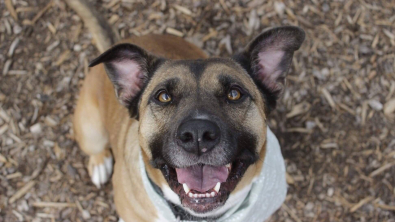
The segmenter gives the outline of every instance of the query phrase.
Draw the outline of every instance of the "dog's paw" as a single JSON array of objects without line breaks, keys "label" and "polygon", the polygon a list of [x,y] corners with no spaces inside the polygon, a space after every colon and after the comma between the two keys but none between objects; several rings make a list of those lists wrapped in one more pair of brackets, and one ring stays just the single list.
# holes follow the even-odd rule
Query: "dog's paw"
[{"label": "dog's paw", "polygon": [[93,156],[90,156],[88,169],[89,171],[90,176],[93,183],[97,188],[99,188],[109,180],[112,174],[113,168],[113,158],[111,152],[108,150],[106,150],[101,153]]}]

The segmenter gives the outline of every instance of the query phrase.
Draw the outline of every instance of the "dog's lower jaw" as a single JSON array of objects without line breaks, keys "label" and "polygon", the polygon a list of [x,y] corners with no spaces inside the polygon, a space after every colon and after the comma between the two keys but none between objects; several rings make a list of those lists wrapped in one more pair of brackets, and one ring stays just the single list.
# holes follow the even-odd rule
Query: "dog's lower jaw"
[{"label": "dog's lower jaw", "polygon": [[[240,203],[244,201],[244,200],[247,196],[251,188],[252,184],[253,183],[251,183],[235,193],[231,193],[228,199],[223,206],[217,208],[209,212],[203,213],[197,213],[190,209],[182,206],[180,199],[178,196],[167,184],[162,186],[161,188],[163,192],[164,197],[169,201],[175,204],[183,209],[190,214],[195,217],[208,218],[218,218],[230,209]],[[251,181],[255,181],[255,177],[254,179]]]}]

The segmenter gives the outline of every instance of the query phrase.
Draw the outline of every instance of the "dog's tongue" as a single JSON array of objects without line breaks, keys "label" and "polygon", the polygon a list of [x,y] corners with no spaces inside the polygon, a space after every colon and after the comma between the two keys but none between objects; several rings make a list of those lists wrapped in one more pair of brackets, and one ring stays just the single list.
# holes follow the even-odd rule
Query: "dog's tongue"
[{"label": "dog's tongue", "polygon": [[186,183],[189,188],[201,192],[205,192],[216,186],[215,185],[219,182],[226,182],[228,175],[228,170],[226,166],[220,166],[200,165],[196,165],[186,168],[176,168],[177,178],[178,178],[178,182],[182,184]]}]

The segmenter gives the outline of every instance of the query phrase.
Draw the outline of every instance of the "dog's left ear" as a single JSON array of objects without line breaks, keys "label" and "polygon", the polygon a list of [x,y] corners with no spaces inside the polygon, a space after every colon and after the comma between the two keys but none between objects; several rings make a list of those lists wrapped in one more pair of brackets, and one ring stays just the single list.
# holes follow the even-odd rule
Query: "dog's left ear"
[{"label": "dog's left ear", "polygon": [[291,63],[292,63],[293,52],[299,49],[305,38],[305,33],[301,28],[290,26],[285,26],[271,29],[263,32],[250,43],[243,51],[232,58],[242,65],[242,67],[246,69],[265,96],[269,106],[269,110],[275,108],[276,101],[283,91],[285,84],[285,78]]},{"label": "dog's left ear", "polygon": [[120,103],[129,109],[132,117],[138,116],[138,104],[139,98],[153,71],[158,60],[155,56],[149,54],[141,48],[132,44],[125,43],[116,45],[105,52],[91,62],[89,67],[95,66],[103,62],[109,79],[113,82],[116,95]]}]

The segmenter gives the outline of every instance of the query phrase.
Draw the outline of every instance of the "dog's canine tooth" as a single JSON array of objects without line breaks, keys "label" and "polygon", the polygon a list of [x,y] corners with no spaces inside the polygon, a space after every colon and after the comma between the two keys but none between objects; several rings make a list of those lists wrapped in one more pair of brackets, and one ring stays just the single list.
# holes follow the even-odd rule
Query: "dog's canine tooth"
[{"label": "dog's canine tooth", "polygon": [[215,185],[214,190],[218,193],[220,189],[221,183],[219,182],[217,182],[216,187]]},{"label": "dog's canine tooth", "polygon": [[229,164],[225,165],[227,168],[229,173],[231,170],[231,166],[232,166],[230,162]]},{"label": "dog's canine tooth", "polygon": [[188,187],[186,183],[184,183],[183,186],[185,193],[188,194],[190,192],[190,188]]}]

